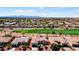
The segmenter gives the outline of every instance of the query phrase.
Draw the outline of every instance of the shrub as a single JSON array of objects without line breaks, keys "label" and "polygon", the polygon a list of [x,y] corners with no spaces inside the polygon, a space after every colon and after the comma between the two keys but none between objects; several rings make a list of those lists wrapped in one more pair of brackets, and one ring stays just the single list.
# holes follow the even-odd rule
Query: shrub
[{"label": "shrub", "polygon": [[4,46],[7,47],[9,48],[7,49],[11,49],[12,48],[12,44],[10,43],[8,43]]},{"label": "shrub", "polygon": [[49,45],[50,43],[51,42],[43,41],[42,40],[42,44],[45,45]]},{"label": "shrub", "polygon": [[32,46],[33,47],[38,47],[38,44],[37,43],[33,43]]},{"label": "shrub", "polygon": [[7,34],[2,37],[12,37],[12,35],[8,34]]},{"label": "shrub", "polygon": [[62,46],[59,44],[52,44],[51,47],[52,50],[55,51],[59,51]]}]

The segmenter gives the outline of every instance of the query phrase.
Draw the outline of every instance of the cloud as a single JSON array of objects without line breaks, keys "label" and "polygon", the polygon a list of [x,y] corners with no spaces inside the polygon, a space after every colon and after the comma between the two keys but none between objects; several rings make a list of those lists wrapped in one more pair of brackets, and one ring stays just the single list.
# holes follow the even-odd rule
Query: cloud
[{"label": "cloud", "polygon": [[79,13],[79,10],[75,11],[78,13]]},{"label": "cloud", "polygon": [[46,13],[42,13],[43,16],[46,16]]},{"label": "cloud", "polygon": [[24,13],[25,12],[29,12],[27,13],[32,12],[35,10],[25,10],[19,9],[14,12],[17,12]]},{"label": "cloud", "polygon": [[42,10],[44,10],[44,7],[38,7]]},{"label": "cloud", "polygon": [[45,13],[41,13],[36,15],[40,16],[47,16],[47,14]]},{"label": "cloud", "polygon": [[75,16],[79,16],[79,10],[75,10],[74,15]]}]

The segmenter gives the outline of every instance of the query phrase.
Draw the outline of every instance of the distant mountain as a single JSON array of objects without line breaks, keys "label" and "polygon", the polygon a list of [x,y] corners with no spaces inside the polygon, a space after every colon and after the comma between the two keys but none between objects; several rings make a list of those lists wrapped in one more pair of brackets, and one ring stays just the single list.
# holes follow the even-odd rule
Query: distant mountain
[{"label": "distant mountain", "polygon": [[7,18],[42,18],[39,16],[27,16],[21,15],[19,16],[15,15],[13,16],[0,16],[0,17]]},{"label": "distant mountain", "polygon": [[36,16],[31,16],[19,15],[14,15],[12,16],[0,16],[0,18],[79,18],[79,17],[48,17]]}]

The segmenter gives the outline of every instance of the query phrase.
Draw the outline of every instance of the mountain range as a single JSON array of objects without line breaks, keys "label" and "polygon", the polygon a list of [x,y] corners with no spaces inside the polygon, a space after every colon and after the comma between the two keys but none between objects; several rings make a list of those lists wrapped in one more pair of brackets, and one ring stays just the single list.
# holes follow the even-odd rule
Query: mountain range
[{"label": "mountain range", "polygon": [[18,15],[15,15],[11,16],[0,16],[0,17],[9,18],[42,18],[39,16],[27,16],[23,15],[17,16]]}]

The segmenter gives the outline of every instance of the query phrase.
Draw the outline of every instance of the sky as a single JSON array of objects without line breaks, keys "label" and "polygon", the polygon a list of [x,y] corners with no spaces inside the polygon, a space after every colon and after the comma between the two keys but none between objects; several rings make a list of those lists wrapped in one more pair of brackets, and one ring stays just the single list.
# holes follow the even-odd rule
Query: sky
[{"label": "sky", "polygon": [[27,16],[35,16],[48,17],[79,17],[79,8],[77,7],[0,7],[0,16],[14,16],[14,15],[18,16],[22,15]]}]

